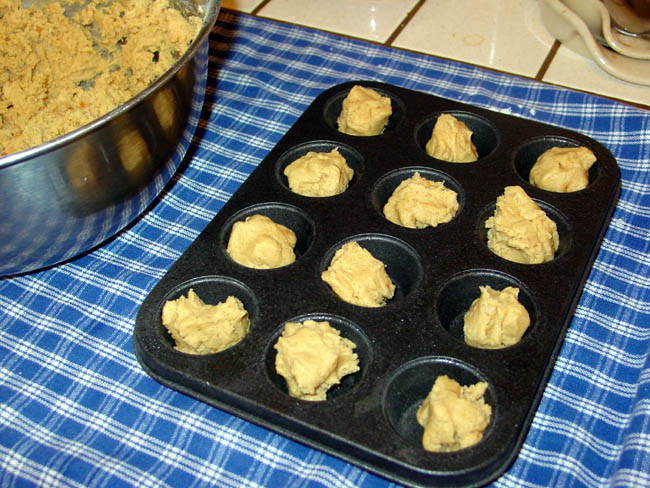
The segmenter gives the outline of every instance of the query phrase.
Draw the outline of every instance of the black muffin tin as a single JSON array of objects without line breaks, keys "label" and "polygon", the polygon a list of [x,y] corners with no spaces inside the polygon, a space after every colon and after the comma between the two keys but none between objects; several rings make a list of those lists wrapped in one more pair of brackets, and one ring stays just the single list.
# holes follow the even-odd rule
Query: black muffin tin
[{"label": "black muffin tin", "polygon": [[[321,93],[145,299],[139,311],[134,332],[134,350],[145,371],[160,382],[203,401],[394,480],[409,485],[476,485],[488,482],[504,472],[516,456],[525,437],[620,192],[620,174],[614,157],[600,143],[579,133],[377,82],[355,81],[335,86]],[[289,397],[284,380],[274,372],[275,344],[285,322],[308,319],[326,320],[356,343],[361,369],[330,391],[325,402],[309,402]],[[462,384],[488,382],[485,399],[492,407],[491,421],[480,444],[454,453],[433,453],[421,449],[422,430],[414,414],[439,374],[447,374]],[[218,354],[195,356],[177,352],[160,319],[163,303],[186,293],[192,287],[205,302],[216,303],[231,295],[240,298],[251,316],[251,331],[238,345]],[[497,256],[487,248],[484,223],[495,209],[495,201],[508,185],[520,185],[557,224],[561,244],[554,261],[535,265],[512,263]],[[484,283],[499,289],[509,285],[520,287],[520,301],[529,311],[532,324],[519,344],[500,350],[480,350],[463,343],[461,318]],[[395,297],[380,309],[359,307],[340,301],[320,278],[335,250],[353,239],[385,263],[396,288]],[[395,186],[418,170],[425,178],[440,180],[459,193],[459,210],[452,222],[420,230],[400,227],[387,221],[380,210]],[[232,223],[259,212],[292,229],[297,236],[296,263],[277,269],[255,270],[238,265],[224,251]],[[328,151],[337,146],[355,172],[348,190],[339,195],[325,198],[304,197],[291,192],[281,170],[309,150]],[[565,195],[533,188],[527,181],[530,168],[541,153],[552,146],[587,146],[597,156],[587,189]],[[361,138],[337,132],[336,123],[343,99],[354,84],[372,88],[392,99],[393,114],[383,135]],[[480,160],[473,163],[451,163],[428,157],[424,149],[437,115],[449,112],[472,129]]]}]

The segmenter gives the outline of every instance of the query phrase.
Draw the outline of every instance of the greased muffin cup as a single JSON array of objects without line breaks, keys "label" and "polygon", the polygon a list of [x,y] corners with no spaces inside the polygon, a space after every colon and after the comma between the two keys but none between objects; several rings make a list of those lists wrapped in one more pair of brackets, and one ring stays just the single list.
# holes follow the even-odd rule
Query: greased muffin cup
[{"label": "greased muffin cup", "polygon": [[[134,330],[134,351],[144,370],[159,382],[222,409],[403,484],[416,486],[484,484],[496,478],[510,466],[522,445],[620,193],[620,171],[611,153],[597,141],[572,131],[377,82],[361,80],[333,86],[316,99],[148,295],[139,309]],[[361,368],[332,390],[324,402],[311,402],[290,397],[282,378],[274,372],[275,343],[286,321],[326,320],[357,345]],[[439,374],[446,374],[462,384],[489,383],[484,398],[493,409],[490,422],[479,444],[455,452],[431,453],[421,447],[422,430],[414,414]],[[231,294],[241,299],[251,314],[251,331],[239,344],[217,354],[194,356],[176,351],[160,320],[163,303],[193,288],[208,303],[216,303]],[[510,185],[520,185],[556,223],[561,244],[553,261],[532,265],[513,263],[493,254],[486,245],[485,221],[494,211],[496,199]],[[529,312],[532,323],[520,342],[507,348],[486,350],[468,346],[463,340],[462,317],[482,285],[519,287],[519,299]],[[354,240],[384,262],[397,291],[384,307],[366,308],[347,303],[336,296],[320,277],[338,247]],[[232,223],[259,212],[292,229],[298,238],[295,263],[267,271],[247,268],[231,260],[225,251]],[[450,222],[423,229],[402,228],[385,219],[381,210],[393,188],[417,171],[425,178],[441,181],[458,193],[459,211]],[[309,150],[326,152],[338,146],[356,172],[346,191],[334,196],[320,198],[300,196],[289,189],[281,169]],[[587,146],[597,157],[584,190],[563,194],[536,189],[526,181],[536,157],[551,146],[580,146]],[[393,114],[383,134],[369,138],[338,133],[335,122],[343,99],[354,84],[372,88],[391,98]],[[428,157],[424,148],[437,117],[446,112],[462,120],[473,130],[479,157],[474,163],[452,163]]]}]

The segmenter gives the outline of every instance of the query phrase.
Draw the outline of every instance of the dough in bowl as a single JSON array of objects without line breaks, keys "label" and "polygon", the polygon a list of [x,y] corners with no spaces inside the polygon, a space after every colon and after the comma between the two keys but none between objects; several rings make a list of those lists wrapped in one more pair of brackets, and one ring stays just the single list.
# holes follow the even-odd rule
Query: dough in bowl
[{"label": "dough in bowl", "polygon": [[102,116],[136,95],[167,71],[186,50],[200,30],[202,19],[197,17],[184,18],[180,11],[172,7],[169,0],[129,0],[111,1],[91,0],[81,8],[71,8],[67,14],[61,2],[37,2],[25,9],[21,0],[1,0],[0,5],[1,33],[0,53],[0,156],[20,151],[38,145],[76,129]]},{"label": "dough in bowl", "polygon": [[392,113],[391,101],[389,97],[383,96],[373,89],[354,85],[347,96],[342,103],[342,109],[337,121],[339,131],[347,134],[359,136],[372,136],[381,134],[387,124]]},{"label": "dough in bowl", "polygon": [[288,322],[285,326],[283,332],[274,347],[277,351],[275,364],[277,373],[285,378],[290,395],[297,398],[313,401],[325,401],[327,392],[332,386],[339,384],[342,377],[359,371],[359,362],[357,354],[352,351],[357,347],[353,342],[340,336],[340,332],[325,321],[306,320],[302,323],[294,322]]},{"label": "dough in bowl", "polygon": [[297,240],[295,233],[288,228],[275,222],[268,217],[260,214],[256,214],[248,217],[244,221],[234,222],[227,247],[227,252],[233,260],[244,266],[259,269],[270,269],[288,265],[296,260],[294,250]]}]

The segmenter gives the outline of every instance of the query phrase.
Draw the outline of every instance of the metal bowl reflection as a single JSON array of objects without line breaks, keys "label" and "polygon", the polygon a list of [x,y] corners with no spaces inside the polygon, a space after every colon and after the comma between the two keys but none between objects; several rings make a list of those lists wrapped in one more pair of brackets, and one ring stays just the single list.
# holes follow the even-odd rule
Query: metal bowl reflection
[{"label": "metal bowl reflection", "polygon": [[0,276],[12,275],[44,268],[67,260],[97,246],[117,233],[144,211],[158,195],[176,171],[186,152],[197,125],[204,100],[208,65],[208,37],[219,11],[221,0],[178,0],[174,5],[185,14],[203,15],[203,23],[197,37],[187,50],[164,75],[132,99],[100,118],[74,131],[36,147],[0,158]]}]

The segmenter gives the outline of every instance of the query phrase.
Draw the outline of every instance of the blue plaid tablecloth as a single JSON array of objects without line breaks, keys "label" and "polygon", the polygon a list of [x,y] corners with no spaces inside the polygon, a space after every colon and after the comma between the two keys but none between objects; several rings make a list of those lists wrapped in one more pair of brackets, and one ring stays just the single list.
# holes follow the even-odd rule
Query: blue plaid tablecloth
[{"label": "blue plaid tablecloth", "polygon": [[133,355],[132,336],[136,313],[147,294],[318,94],[332,85],[355,79],[372,79],[579,131],[605,144],[619,161],[623,183],[622,194],[523,448],[513,465],[494,484],[498,486],[650,486],[650,252],[650,113],[622,103],[453,62],[422,56],[223,10],[211,36],[207,97],[199,126],[183,165],[163,193],[139,219],[113,239],[84,256],[45,271],[0,280],[0,487],[46,486],[87,487],[250,487],[273,486],[311,487],[396,486],[389,481],[162,386],[145,373]]}]

